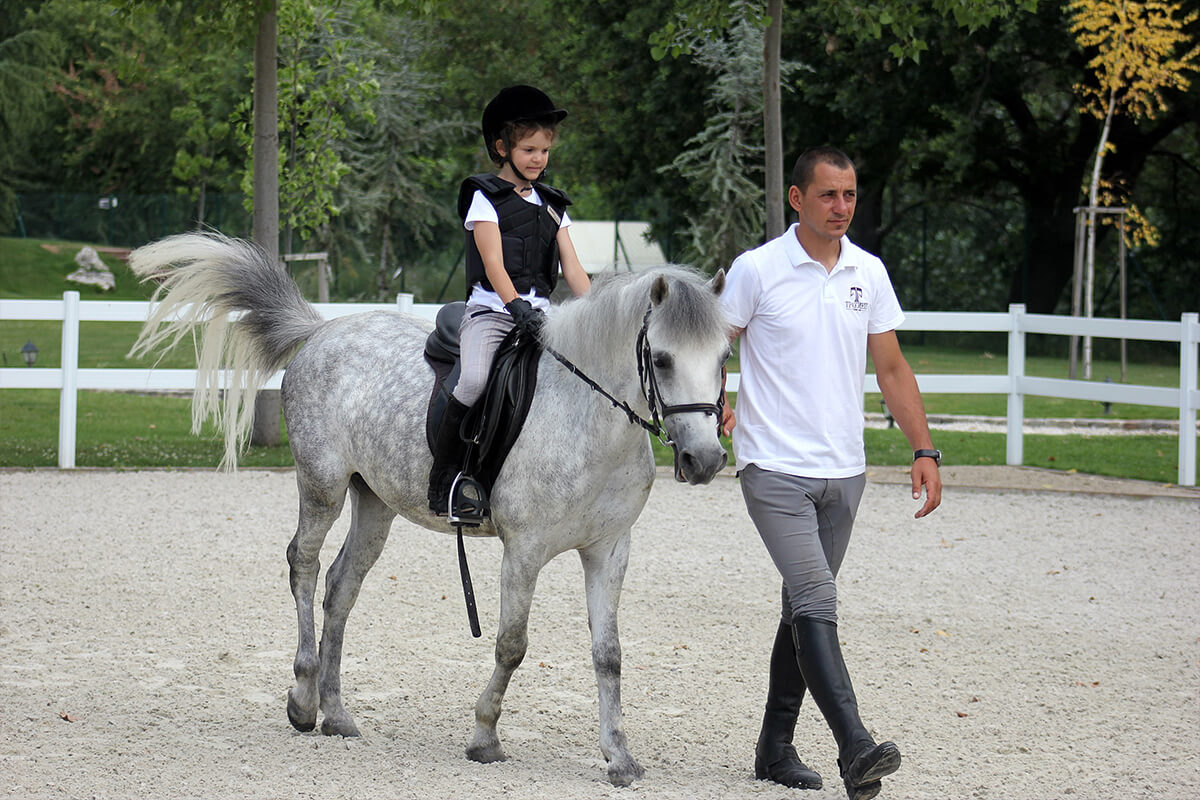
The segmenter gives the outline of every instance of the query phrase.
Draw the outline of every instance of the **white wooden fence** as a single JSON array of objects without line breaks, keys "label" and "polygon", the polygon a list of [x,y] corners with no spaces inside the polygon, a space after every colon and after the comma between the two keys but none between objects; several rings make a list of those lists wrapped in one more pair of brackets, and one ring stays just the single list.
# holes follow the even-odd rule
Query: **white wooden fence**
[{"label": "white wooden fence", "polygon": [[[1184,313],[1179,322],[1080,318],[1026,313],[1023,305],[1011,305],[1007,313],[909,312],[903,331],[974,332],[1006,332],[1008,336],[1007,375],[918,374],[917,379],[923,394],[944,393],[1007,394],[1006,464],[1021,465],[1023,457],[1024,398],[1031,395],[1176,408],[1179,416],[1178,483],[1187,486],[1196,486],[1197,412],[1200,407],[1200,391],[1197,387],[1200,314]],[[196,371],[173,369],[79,369],[79,324],[83,321],[145,321],[150,303],[115,301],[80,301],[79,292],[66,291],[62,300],[0,300],[0,320],[51,320],[63,322],[61,368],[0,368],[0,388],[44,388],[60,390],[59,468],[75,467],[76,399],[78,390],[95,389],[140,391],[194,388]],[[1180,344],[1180,382],[1177,388],[1032,377],[1025,374],[1025,343],[1028,333],[1170,342]],[[432,319],[440,306],[433,304],[413,304],[411,296],[401,295],[396,304],[314,304],[320,314],[327,318],[379,309],[399,308]],[[866,391],[879,391],[874,375],[867,375]],[[274,375],[266,388],[278,389],[283,372]],[[736,392],[739,375],[730,374],[727,388]]]}]

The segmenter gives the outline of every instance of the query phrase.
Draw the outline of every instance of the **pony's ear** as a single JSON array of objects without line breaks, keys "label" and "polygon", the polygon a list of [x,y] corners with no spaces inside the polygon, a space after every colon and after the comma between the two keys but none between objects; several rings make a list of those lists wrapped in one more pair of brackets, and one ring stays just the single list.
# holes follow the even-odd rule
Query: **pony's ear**
[{"label": "pony's ear", "polygon": [[659,275],[655,280],[652,286],[650,298],[653,305],[659,305],[665,300],[669,293],[668,283],[664,276]]},{"label": "pony's ear", "polygon": [[714,295],[720,295],[725,287],[725,270],[722,268],[717,271],[714,277],[710,280],[709,285]]}]

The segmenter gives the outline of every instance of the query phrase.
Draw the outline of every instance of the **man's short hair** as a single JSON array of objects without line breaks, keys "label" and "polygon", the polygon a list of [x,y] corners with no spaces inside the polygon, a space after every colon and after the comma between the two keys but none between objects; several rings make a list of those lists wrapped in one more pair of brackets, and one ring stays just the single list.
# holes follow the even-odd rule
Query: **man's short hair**
[{"label": "man's short hair", "polygon": [[791,177],[791,184],[799,188],[802,194],[813,181],[816,164],[827,163],[839,169],[854,169],[854,165],[850,158],[839,149],[829,146],[822,146],[805,150],[798,158],[794,165]]}]

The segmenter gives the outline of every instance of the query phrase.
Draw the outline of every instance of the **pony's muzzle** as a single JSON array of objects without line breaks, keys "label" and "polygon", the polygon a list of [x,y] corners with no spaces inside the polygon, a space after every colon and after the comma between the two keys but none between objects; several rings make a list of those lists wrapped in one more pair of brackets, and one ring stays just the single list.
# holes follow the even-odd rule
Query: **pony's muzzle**
[{"label": "pony's muzzle", "polygon": [[701,453],[694,449],[687,449],[681,450],[675,445],[674,472],[676,481],[693,485],[700,485],[709,483],[719,471],[725,467],[728,456],[724,448],[718,444],[710,448],[704,448]]}]

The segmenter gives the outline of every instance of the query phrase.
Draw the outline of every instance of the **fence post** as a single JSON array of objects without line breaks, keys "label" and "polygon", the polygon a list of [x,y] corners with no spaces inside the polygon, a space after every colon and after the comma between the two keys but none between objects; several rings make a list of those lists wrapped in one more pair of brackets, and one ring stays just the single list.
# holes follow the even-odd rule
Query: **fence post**
[{"label": "fence post", "polygon": [[77,383],[79,344],[80,294],[76,291],[64,291],[63,296],[63,315],[61,335],[61,370],[62,378],[60,394],[58,458],[59,469],[71,469],[75,467],[77,404]]},{"label": "fence post", "polygon": [[1198,404],[1193,400],[1197,387],[1198,361],[1197,348],[1200,343],[1200,313],[1191,312],[1182,314],[1180,338],[1180,409],[1178,482],[1185,486],[1197,486],[1196,466],[1197,450],[1196,417]]},{"label": "fence post", "polygon": [[1025,373],[1025,335],[1024,326],[1025,304],[1010,304],[1009,309],[1008,369],[1009,384],[1007,406],[1006,465],[1019,466],[1023,464],[1023,431],[1024,411],[1023,380]]}]

